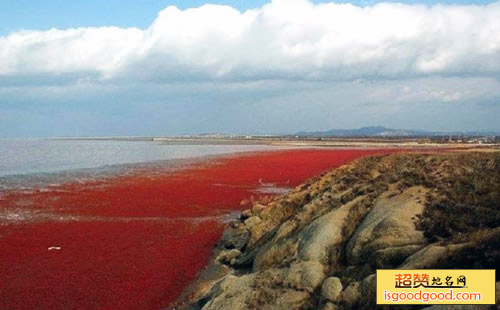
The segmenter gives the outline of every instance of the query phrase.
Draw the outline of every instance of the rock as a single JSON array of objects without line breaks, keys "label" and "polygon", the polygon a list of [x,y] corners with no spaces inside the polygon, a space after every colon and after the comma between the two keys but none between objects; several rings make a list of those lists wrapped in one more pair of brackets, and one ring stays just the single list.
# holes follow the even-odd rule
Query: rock
[{"label": "rock", "polygon": [[334,304],[331,302],[326,302],[321,309],[324,310],[338,310],[340,309],[338,305]]},{"label": "rock", "polygon": [[287,263],[297,255],[298,242],[292,239],[288,239],[280,242],[268,242],[257,254],[255,258],[254,263],[253,270],[261,270],[265,268],[278,265],[282,265]]},{"label": "rock", "polygon": [[312,293],[315,289],[319,287],[325,278],[324,267],[319,262],[311,261],[303,262],[293,263],[288,270],[285,280],[285,284],[293,288],[306,290],[307,292]]},{"label": "rock", "polygon": [[496,304],[499,305],[500,305],[500,281],[498,282],[496,282],[496,288],[495,286],[496,292]]},{"label": "rock", "polygon": [[240,218],[243,220],[247,219],[252,216],[252,211],[249,209],[242,211]]},{"label": "rock", "polygon": [[244,223],[248,230],[252,230],[253,227],[262,221],[260,217],[256,216],[252,216],[250,217],[244,221]]},{"label": "rock", "polygon": [[241,222],[234,220],[236,221],[232,221],[229,223],[229,227],[236,229],[240,228],[242,224]]},{"label": "rock", "polygon": [[341,274],[341,278],[344,279],[345,283],[349,283],[358,280],[358,276],[359,270],[358,266],[349,266],[347,267],[342,269]]},{"label": "rock", "polygon": [[361,298],[361,294],[360,283],[358,282],[353,282],[342,292],[343,300],[344,301],[346,305],[346,309],[358,309],[356,308]]},{"label": "rock", "polygon": [[239,277],[231,275],[227,275],[221,283],[215,288],[211,299],[203,306],[202,310],[223,310],[227,309],[238,310],[246,310],[248,303],[251,299],[254,293],[253,289],[254,275],[247,275]]},{"label": "rock", "polygon": [[276,240],[278,240],[286,237],[290,235],[298,226],[297,222],[295,221],[290,220],[286,221],[281,225],[280,226],[275,237]]},{"label": "rock", "polygon": [[221,251],[217,257],[216,260],[217,261],[224,264],[229,264],[239,256],[240,256],[241,252],[240,250],[236,249],[233,249],[229,250]]},{"label": "rock", "polygon": [[453,244],[446,246],[440,245],[439,243],[435,243],[427,246],[412,255],[405,260],[399,268],[402,269],[421,269],[437,267],[440,260],[446,260],[446,257],[452,256],[455,253],[470,245],[466,243],[460,244]]},{"label": "rock", "polygon": [[419,251],[415,253],[409,257],[402,263],[401,268],[404,269],[419,269],[430,268],[436,264],[436,260],[442,257],[446,252],[446,247],[435,244],[432,244],[425,247]]},{"label": "rock", "polygon": [[219,290],[215,292],[215,296],[214,301],[211,306],[202,308],[206,310],[209,309],[224,309],[228,306],[232,309],[245,309],[246,305],[251,297],[253,296],[253,292],[252,288],[254,284],[255,279],[255,275],[246,275],[238,277],[229,275],[220,283]]},{"label": "rock", "polygon": [[[273,244],[271,241],[276,232],[278,226],[270,230],[265,231],[266,225],[258,225],[257,228],[252,230],[250,235],[250,239],[245,248],[244,253],[237,259],[236,266],[247,268],[253,266],[255,271],[255,266],[254,261],[256,256],[262,251],[267,248],[272,248]],[[256,244],[252,244],[252,241],[255,235],[256,234],[260,235]]]},{"label": "rock", "polygon": [[249,241],[250,235],[249,231],[245,229],[236,229],[229,226],[224,232],[220,243],[227,249],[231,249],[236,248],[234,249],[242,250],[246,245]]},{"label": "rock", "polygon": [[310,294],[304,291],[288,290],[280,293],[276,299],[266,308],[270,310],[284,310],[297,309],[301,309],[303,305],[307,303],[310,297]]},{"label": "rock", "polygon": [[371,258],[370,262],[375,268],[382,269],[389,268],[393,268],[400,265],[407,258],[424,247],[424,243],[419,245],[410,245],[398,247],[391,247],[377,250]]},{"label": "rock", "polygon": [[358,274],[357,280],[361,280],[370,275],[374,272],[373,271],[369,264],[366,264],[359,268],[357,268],[357,276]]},{"label": "rock", "polygon": [[[351,208],[359,200],[355,200],[320,217],[307,226],[295,239],[289,239],[282,241],[285,234],[289,233],[295,228],[296,224],[291,224],[291,221],[286,221],[276,229],[277,232],[272,240],[262,247],[262,249],[256,256],[254,266],[255,271],[274,264],[278,264],[286,258],[294,258],[298,253],[299,261],[316,261],[325,265],[329,262],[331,249],[340,244],[343,240],[342,228]],[[301,240],[300,244],[297,240]]]},{"label": "rock", "polygon": [[299,258],[305,261],[310,260],[328,263],[330,256],[330,249],[340,245],[343,239],[342,229],[344,226],[350,210],[356,202],[362,199],[362,196],[324,215],[317,219],[308,226],[303,234],[303,239],[299,247]]},{"label": "rock", "polygon": [[257,214],[261,214],[259,213],[267,207],[261,204],[257,203],[253,205],[251,210],[252,214],[259,215]]},{"label": "rock", "polygon": [[323,282],[321,290],[321,298],[324,299],[334,302],[337,301],[342,291],[342,284],[339,278],[335,277],[329,277]]},{"label": "rock", "polygon": [[362,282],[361,283],[361,292],[360,307],[365,309],[376,308],[376,274],[372,274],[364,278]]},{"label": "rock", "polygon": [[231,272],[230,267],[217,263],[213,263],[209,265],[204,269],[200,276],[198,280],[193,287],[193,290],[189,289],[184,293],[187,293],[192,303],[192,307],[189,308],[189,310],[199,310],[214,296],[214,292],[219,288],[221,282],[227,274]]},{"label": "rock", "polygon": [[410,245],[424,245],[426,241],[422,231],[416,230],[414,221],[416,217],[422,213],[424,208],[423,204],[416,201],[417,198],[423,199],[428,190],[420,186],[415,186],[407,189],[401,194],[391,197],[382,197],[377,200],[371,211],[357,228],[355,233],[347,245],[347,259],[352,264],[358,264],[364,262],[372,262],[376,260],[373,257],[384,254],[387,256],[379,259],[379,261],[391,261],[391,253],[399,256],[402,254],[412,254],[410,250],[418,251],[419,247],[411,248],[406,248],[406,252],[397,251],[377,252],[377,250],[389,248],[404,247]]}]

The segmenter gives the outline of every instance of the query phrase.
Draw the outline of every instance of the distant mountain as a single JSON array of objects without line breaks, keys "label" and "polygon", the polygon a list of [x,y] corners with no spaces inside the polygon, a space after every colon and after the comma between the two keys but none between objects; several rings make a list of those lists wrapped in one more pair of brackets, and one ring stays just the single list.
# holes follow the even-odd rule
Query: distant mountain
[{"label": "distant mountain", "polygon": [[494,135],[492,136],[500,135],[500,132],[482,132],[478,131],[470,132],[439,132],[419,130],[411,130],[393,129],[382,126],[371,126],[355,129],[334,129],[326,131],[318,131],[308,132],[302,131],[294,134],[298,136],[313,136],[350,137],[405,137],[428,136],[444,136],[453,135],[476,136],[486,136]]}]

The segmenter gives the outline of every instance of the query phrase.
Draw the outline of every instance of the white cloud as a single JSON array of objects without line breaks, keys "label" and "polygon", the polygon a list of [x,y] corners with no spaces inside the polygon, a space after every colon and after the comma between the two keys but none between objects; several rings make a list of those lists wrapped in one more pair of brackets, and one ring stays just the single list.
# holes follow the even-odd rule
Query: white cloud
[{"label": "white cloud", "polygon": [[[96,81],[171,81],[175,82],[207,80],[259,80],[274,79],[293,80],[300,79],[323,80],[382,79],[425,77],[431,75],[456,76],[500,76],[500,2],[484,6],[464,5],[440,5],[430,6],[381,3],[368,7],[358,7],[348,4],[313,4],[305,0],[275,0],[261,8],[242,12],[228,6],[208,5],[192,9],[180,10],[172,6],[161,11],[148,29],[107,27],[41,31],[21,31],[0,38],[0,84],[17,77],[17,84],[30,84],[30,79],[40,80],[40,76],[59,76],[63,79],[92,79]],[[454,100],[463,95],[457,94],[435,94]]]}]

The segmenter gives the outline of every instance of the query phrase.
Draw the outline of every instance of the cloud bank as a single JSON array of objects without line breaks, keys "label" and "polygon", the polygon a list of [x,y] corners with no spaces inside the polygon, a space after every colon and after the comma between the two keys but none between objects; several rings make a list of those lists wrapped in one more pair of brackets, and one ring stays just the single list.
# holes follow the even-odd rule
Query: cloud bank
[{"label": "cloud bank", "polygon": [[359,7],[348,4],[314,4],[305,0],[275,0],[260,8],[241,12],[229,6],[210,5],[184,10],[171,6],[163,9],[148,29],[107,27],[41,31],[20,31],[0,38],[0,85],[51,84],[72,81],[113,82],[126,81],[159,82],[294,80],[346,81],[356,79],[389,79],[416,78],[434,75],[447,76],[500,77],[500,2],[484,6],[464,5],[406,5],[394,3],[381,3],[367,7]]},{"label": "cloud bank", "polygon": [[336,3],[314,4],[306,0],[274,0],[260,8],[241,12],[229,6],[209,5],[183,10],[172,6],[164,8],[148,28],[95,27],[42,31],[22,30],[0,38],[0,137],[127,135],[160,135],[208,132],[247,133],[288,133],[303,130],[325,130],[333,128],[349,128],[380,124],[393,128],[439,130],[500,130],[500,1],[487,5],[410,5],[383,3],[365,7]]}]

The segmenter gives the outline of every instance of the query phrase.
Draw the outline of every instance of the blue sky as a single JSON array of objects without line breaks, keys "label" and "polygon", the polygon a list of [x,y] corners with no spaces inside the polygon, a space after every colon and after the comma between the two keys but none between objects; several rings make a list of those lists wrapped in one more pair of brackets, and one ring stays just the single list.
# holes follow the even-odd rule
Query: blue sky
[{"label": "blue sky", "polygon": [[[0,33],[4,34],[21,29],[33,29],[68,28],[90,26],[105,26],[134,27],[145,28],[153,21],[160,10],[170,5],[174,5],[182,9],[202,6],[206,1],[133,0],[89,0],[85,1],[77,0],[21,0],[11,1],[5,0],[0,2]],[[231,5],[243,10],[263,5],[266,1],[257,0],[251,1],[240,0],[238,1],[210,1],[213,3]]]},{"label": "blue sky", "polygon": [[324,1],[291,0],[257,1],[212,1],[215,5],[199,8],[206,1],[118,0],[97,1],[41,0],[0,1],[0,137],[127,135],[167,135],[212,132],[241,133],[286,133],[304,130],[320,130],[378,125],[404,129],[451,130],[500,130],[498,119],[500,112],[500,2],[475,1],[405,1],[401,3],[377,1],[357,1],[341,4]]}]

